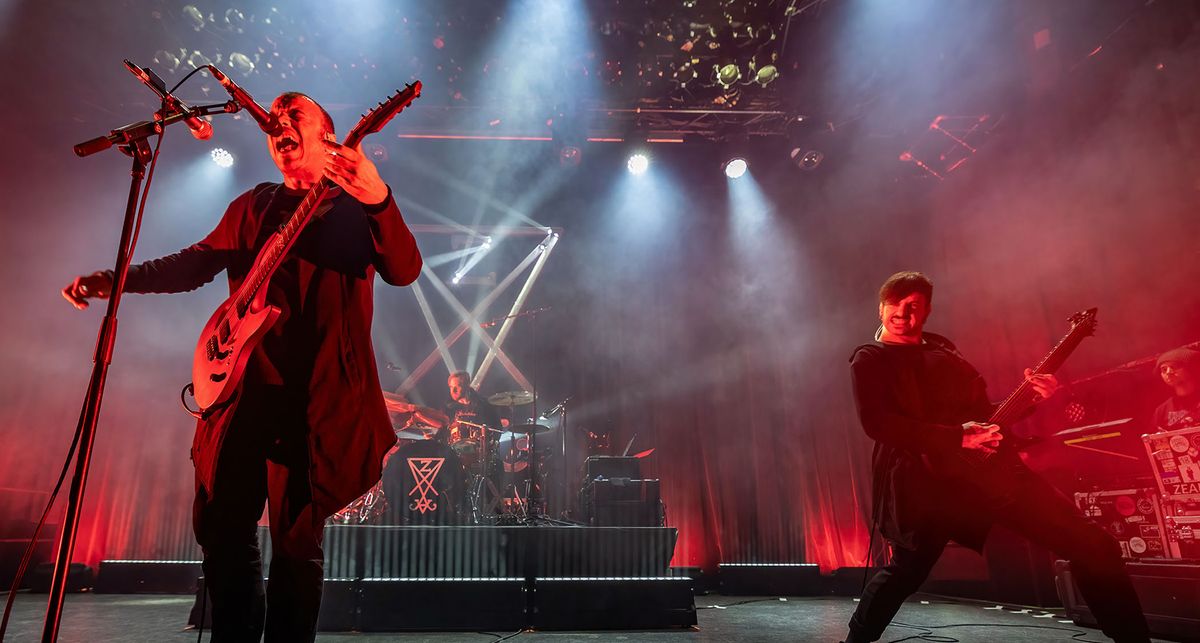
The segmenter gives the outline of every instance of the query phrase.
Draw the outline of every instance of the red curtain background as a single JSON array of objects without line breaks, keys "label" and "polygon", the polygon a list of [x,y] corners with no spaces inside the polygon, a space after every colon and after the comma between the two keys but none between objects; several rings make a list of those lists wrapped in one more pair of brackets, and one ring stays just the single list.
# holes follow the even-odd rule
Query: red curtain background
[{"label": "red curtain background", "polygon": [[[919,177],[895,158],[934,115],[962,106],[950,101],[884,102],[862,116],[864,124],[899,110],[912,127],[877,141],[866,124],[824,171],[801,175],[785,164],[751,166],[763,200],[732,204],[724,179],[713,181],[718,150],[656,149],[657,200],[612,196],[623,175],[621,150],[589,147],[587,161],[533,214],[565,231],[530,304],[554,306],[539,324],[537,343],[517,332],[510,349],[518,364],[538,363],[546,399],[575,395],[574,425],[614,429],[614,445],[637,435],[635,449],[655,447],[645,473],[661,479],[670,523],[681,531],[674,564],[710,567],[719,562],[815,562],[825,570],[862,563],[867,549],[870,444],[858,427],[849,392],[847,358],[875,330],[877,285],[896,269],[923,269],[936,282],[931,330],[948,335],[988,379],[997,399],[1065,332],[1068,314],[1099,306],[1101,332],[1081,348],[1060,375],[1067,381],[1198,339],[1200,124],[1196,36],[1187,32],[1172,40],[1111,44],[1119,54],[1072,69],[1065,53],[1060,65],[1010,84],[1000,110],[1007,120],[968,162],[943,181]],[[55,113],[55,97],[29,98],[5,121],[20,123],[36,111],[56,127],[14,131],[21,154],[3,161],[8,202],[0,242],[5,278],[0,357],[0,485],[4,516],[29,517],[58,474],[85,386],[100,311],[73,312],[57,293],[72,276],[106,266],[115,247],[125,174],[123,157],[77,174],[65,159],[69,145],[95,132]],[[127,298],[103,412],[76,558],[93,564],[104,558],[197,558],[190,536],[191,420],[176,408],[178,388],[187,381],[194,335],[225,289],[212,284],[195,294]],[[203,199],[185,192],[192,170],[179,158],[164,161],[138,256],[148,259],[199,240],[237,190],[271,174],[252,170],[231,184],[204,183]],[[423,356],[434,345],[406,291],[380,288],[376,324],[379,362]],[[443,211],[464,211],[398,162],[383,169],[395,190]],[[413,144],[402,156],[454,174],[473,161],[464,147]],[[421,391],[431,401],[442,393],[436,376]],[[486,393],[512,386],[498,375],[484,384]],[[1063,426],[1047,411],[1034,428]],[[914,68],[926,61],[896,54]]]}]

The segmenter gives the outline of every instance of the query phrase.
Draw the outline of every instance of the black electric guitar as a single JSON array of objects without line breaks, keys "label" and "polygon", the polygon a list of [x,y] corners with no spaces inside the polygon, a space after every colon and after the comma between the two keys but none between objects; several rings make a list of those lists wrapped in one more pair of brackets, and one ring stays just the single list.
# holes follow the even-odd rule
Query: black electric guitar
[{"label": "black electric guitar", "polygon": [[[250,355],[279,316],[280,308],[266,304],[267,283],[285,258],[300,233],[311,220],[316,218],[318,208],[335,184],[323,176],[310,190],[288,221],[265,242],[243,284],[212,315],[200,336],[193,358],[192,383],[184,388],[185,393],[191,390],[201,414],[227,401],[239,385]],[[421,83],[416,81],[393,95],[363,116],[345,138],[343,145],[354,149],[368,135],[379,131],[395,116],[420,95]]]},{"label": "black electric guitar", "polygon": [[[987,485],[1002,482],[1005,469],[1011,467],[1017,451],[1014,439],[1004,439],[1001,443],[998,451],[988,454],[974,450],[959,449],[952,453],[925,456],[926,465],[934,472],[947,478],[970,480]],[[1070,316],[1071,328],[1042,361],[1032,370],[1034,374],[1051,374],[1056,372],[1085,338],[1095,333],[1097,308],[1093,308]],[[1038,401],[1038,395],[1027,378],[999,405],[985,423],[995,424],[1004,429],[1022,417],[1027,410]]]}]

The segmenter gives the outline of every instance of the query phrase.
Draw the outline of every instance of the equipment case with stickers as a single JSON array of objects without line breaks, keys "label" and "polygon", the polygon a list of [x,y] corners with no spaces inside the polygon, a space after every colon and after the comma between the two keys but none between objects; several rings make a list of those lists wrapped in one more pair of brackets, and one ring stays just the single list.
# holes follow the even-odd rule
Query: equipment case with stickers
[{"label": "equipment case with stickers", "polygon": [[1076,493],[1074,497],[1076,505],[1085,516],[1115,538],[1120,545],[1123,557],[1128,559],[1159,558],[1168,557],[1170,551],[1166,537],[1158,495],[1153,488],[1107,490]]},{"label": "equipment case with stickers", "polygon": [[1179,501],[1200,500],[1200,426],[1143,435],[1142,439],[1160,491],[1164,501]]}]

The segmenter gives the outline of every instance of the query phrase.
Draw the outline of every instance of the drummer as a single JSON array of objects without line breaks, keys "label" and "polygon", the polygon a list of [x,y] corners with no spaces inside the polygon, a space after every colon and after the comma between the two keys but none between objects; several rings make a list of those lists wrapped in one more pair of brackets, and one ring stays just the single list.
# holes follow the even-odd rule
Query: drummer
[{"label": "drummer", "polygon": [[470,383],[471,375],[464,371],[457,371],[449,376],[447,382],[450,399],[443,408],[449,422],[438,437],[454,444],[464,440],[475,439],[487,433],[479,427],[489,427],[497,430],[502,425],[498,412],[485,398],[472,388]]}]

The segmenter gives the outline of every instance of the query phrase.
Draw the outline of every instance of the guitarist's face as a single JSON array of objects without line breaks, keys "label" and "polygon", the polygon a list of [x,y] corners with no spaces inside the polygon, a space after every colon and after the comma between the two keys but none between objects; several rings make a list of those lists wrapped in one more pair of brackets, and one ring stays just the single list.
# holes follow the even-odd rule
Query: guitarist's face
[{"label": "guitarist's face", "polygon": [[924,324],[930,314],[931,308],[929,301],[923,293],[913,293],[895,302],[885,302],[880,304],[880,317],[883,328],[883,339],[902,343],[919,342]]}]

